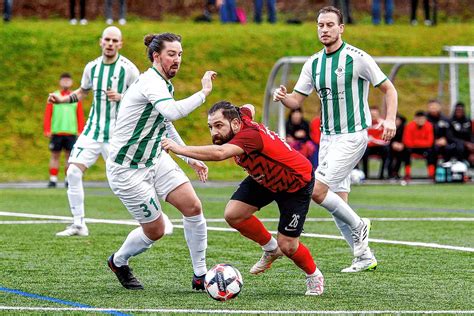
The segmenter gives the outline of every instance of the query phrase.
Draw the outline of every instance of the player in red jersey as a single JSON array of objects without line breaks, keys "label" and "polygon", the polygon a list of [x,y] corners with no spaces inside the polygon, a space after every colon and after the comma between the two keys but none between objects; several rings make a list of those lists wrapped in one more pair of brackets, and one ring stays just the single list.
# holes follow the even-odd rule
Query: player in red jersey
[{"label": "player in red jersey", "polygon": [[[299,240],[308,210],[314,185],[314,174],[311,163],[303,156],[292,148],[264,125],[252,121],[255,108],[251,105],[245,105],[239,108],[226,101],[222,101],[213,105],[208,114],[208,124],[214,145],[202,146],[180,146],[170,139],[162,140],[162,147],[177,154],[205,161],[218,161],[233,157],[236,163],[247,171],[249,176],[242,181],[225,208],[224,216],[228,224],[237,230],[244,236],[260,244],[264,252],[260,260],[251,268],[250,273],[257,274],[269,269],[272,263],[284,254],[306,273],[307,295],[322,295],[324,288],[324,277],[316,265],[308,248]],[[277,240],[273,237],[254,213],[275,200],[280,210]]]}]

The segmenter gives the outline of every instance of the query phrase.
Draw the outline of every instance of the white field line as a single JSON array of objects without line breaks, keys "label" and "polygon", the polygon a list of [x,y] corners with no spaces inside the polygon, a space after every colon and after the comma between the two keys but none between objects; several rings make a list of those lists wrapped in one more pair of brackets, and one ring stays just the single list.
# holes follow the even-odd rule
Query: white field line
[{"label": "white field line", "polygon": [[68,223],[71,221],[69,220],[40,220],[34,221],[36,220],[31,220],[29,221],[0,221],[0,225],[3,224],[11,224],[15,225],[20,224],[41,224],[60,223]]},{"label": "white field line", "polygon": [[215,314],[323,314],[328,315],[349,314],[473,314],[474,310],[443,310],[437,311],[421,310],[407,311],[401,310],[365,311],[364,310],[344,311],[304,310],[290,310],[286,311],[280,310],[253,310],[203,309],[133,309],[111,308],[101,308],[59,307],[32,307],[10,306],[0,306],[0,310],[38,311],[71,311],[94,312],[107,312],[111,311],[120,312],[134,312],[157,313],[174,313],[187,314],[192,313]]},{"label": "white field line", "polygon": [[[469,252],[474,252],[474,248],[438,244],[434,243],[415,242],[379,239],[369,238],[369,242],[388,244],[430,248],[462,251]],[[36,218],[55,219],[70,219],[69,217],[49,215],[29,214],[25,213],[5,212],[0,212],[0,216],[12,216]],[[90,219],[89,217],[85,222],[92,223],[120,224],[125,225],[138,226],[137,221],[127,220],[118,220],[96,219]],[[308,233],[303,233],[302,236],[316,238],[343,240],[342,236],[320,234]],[[225,227],[216,227],[208,226],[207,229],[211,231],[238,232],[234,229]],[[183,228],[183,225],[174,225],[175,228]],[[277,231],[269,231],[273,234],[277,234]]]},{"label": "white field line", "polygon": [[[402,221],[452,221],[469,222],[474,221],[474,217],[435,217],[425,218],[427,217],[419,218],[409,218],[405,217],[401,218],[396,217],[394,218],[370,217],[371,221],[386,221],[388,222],[395,221],[393,222]],[[334,222],[333,218],[306,218],[304,222]],[[263,222],[279,222],[279,218],[258,218]],[[214,218],[208,219],[207,217],[206,222],[225,222],[224,218]],[[181,219],[173,219],[172,222],[181,222]]]}]

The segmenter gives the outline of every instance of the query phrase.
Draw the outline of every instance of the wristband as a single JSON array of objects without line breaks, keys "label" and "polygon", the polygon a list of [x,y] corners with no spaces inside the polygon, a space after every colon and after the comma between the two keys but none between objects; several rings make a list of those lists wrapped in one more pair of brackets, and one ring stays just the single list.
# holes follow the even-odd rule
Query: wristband
[{"label": "wristband", "polygon": [[69,95],[69,103],[74,103],[78,102],[78,98],[76,94],[74,93],[73,93]]}]

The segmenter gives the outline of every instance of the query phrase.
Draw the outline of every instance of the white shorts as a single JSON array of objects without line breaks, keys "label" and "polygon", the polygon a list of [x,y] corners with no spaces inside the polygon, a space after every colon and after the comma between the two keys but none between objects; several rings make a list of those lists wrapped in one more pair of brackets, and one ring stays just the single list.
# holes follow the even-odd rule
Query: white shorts
[{"label": "white shorts", "polygon": [[109,153],[109,143],[98,142],[95,140],[83,134],[81,134],[74,145],[73,149],[71,151],[68,163],[79,163],[85,165],[88,169],[94,164],[100,155],[102,155],[103,159],[107,160]]},{"label": "white shorts", "polygon": [[362,158],[367,146],[368,138],[367,131],[364,130],[353,133],[330,135],[321,135],[319,151],[319,164],[315,174],[315,179],[329,186],[330,190],[334,192],[350,192],[350,173]]},{"label": "white shorts", "polygon": [[148,223],[154,221],[161,215],[162,211],[158,198],[166,200],[167,195],[179,186],[190,181],[185,174],[172,158],[167,153],[162,152],[156,163],[149,167],[134,169],[122,166],[108,159],[106,163],[106,168],[109,184],[112,190],[120,199],[132,216],[140,223]]}]

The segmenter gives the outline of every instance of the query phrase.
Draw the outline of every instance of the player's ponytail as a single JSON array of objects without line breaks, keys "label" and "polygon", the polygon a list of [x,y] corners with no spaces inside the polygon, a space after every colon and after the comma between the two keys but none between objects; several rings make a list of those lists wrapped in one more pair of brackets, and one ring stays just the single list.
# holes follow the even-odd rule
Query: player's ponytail
[{"label": "player's ponytail", "polygon": [[147,48],[147,55],[150,61],[153,62],[153,52],[155,52],[160,53],[161,51],[164,47],[164,42],[172,42],[176,41],[181,42],[181,37],[182,36],[171,33],[163,33],[159,34],[149,34],[144,37],[144,43]]}]

